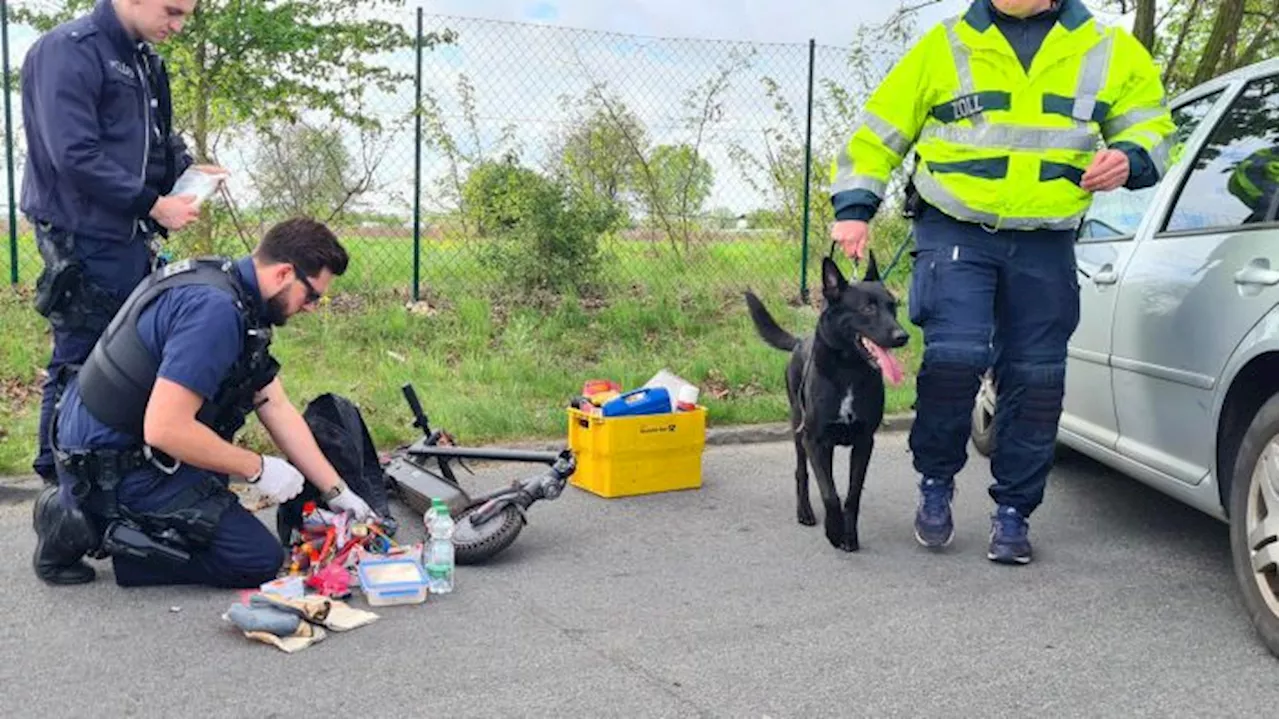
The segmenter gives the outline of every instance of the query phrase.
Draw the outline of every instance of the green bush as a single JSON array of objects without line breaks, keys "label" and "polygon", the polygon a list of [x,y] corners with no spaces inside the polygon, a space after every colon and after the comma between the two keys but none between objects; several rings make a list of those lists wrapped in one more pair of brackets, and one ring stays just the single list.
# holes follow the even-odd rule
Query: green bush
[{"label": "green bush", "polygon": [[480,162],[470,171],[462,189],[464,216],[480,237],[487,237],[512,228],[529,212],[534,199],[534,188],[543,178],[534,170],[520,166],[513,158],[509,157],[501,160]]},{"label": "green bush", "polygon": [[593,202],[570,190],[565,183],[550,179],[509,160],[479,164],[470,174],[463,190],[470,220],[488,237],[481,254],[482,263],[498,273],[507,291],[517,294],[533,292],[590,292],[595,289],[600,269],[598,238],[619,220],[618,208],[611,204]]}]

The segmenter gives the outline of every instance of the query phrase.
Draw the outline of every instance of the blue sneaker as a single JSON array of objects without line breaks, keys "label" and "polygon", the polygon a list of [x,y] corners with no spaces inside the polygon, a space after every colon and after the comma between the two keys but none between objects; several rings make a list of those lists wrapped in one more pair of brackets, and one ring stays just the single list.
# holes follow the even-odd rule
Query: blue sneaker
[{"label": "blue sneaker", "polygon": [[915,519],[915,537],[922,546],[933,548],[946,547],[954,538],[954,528],[951,511],[951,502],[954,495],[954,483],[942,480],[926,478],[919,483],[921,495]]},{"label": "blue sneaker", "polygon": [[998,507],[992,518],[991,536],[987,558],[997,563],[1022,565],[1032,561],[1032,548],[1028,538],[1028,523],[1016,509],[1010,506],[1003,505]]}]

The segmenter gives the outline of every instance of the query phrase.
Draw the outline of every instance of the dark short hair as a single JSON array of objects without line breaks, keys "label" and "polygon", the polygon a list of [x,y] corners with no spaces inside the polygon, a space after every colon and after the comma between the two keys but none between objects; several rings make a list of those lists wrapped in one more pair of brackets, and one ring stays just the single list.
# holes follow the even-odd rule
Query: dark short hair
[{"label": "dark short hair", "polygon": [[291,263],[300,271],[311,278],[318,275],[326,268],[334,275],[342,275],[346,271],[349,260],[348,254],[338,241],[337,237],[325,224],[309,218],[295,217],[278,223],[270,228],[254,251],[254,256],[265,264]]}]

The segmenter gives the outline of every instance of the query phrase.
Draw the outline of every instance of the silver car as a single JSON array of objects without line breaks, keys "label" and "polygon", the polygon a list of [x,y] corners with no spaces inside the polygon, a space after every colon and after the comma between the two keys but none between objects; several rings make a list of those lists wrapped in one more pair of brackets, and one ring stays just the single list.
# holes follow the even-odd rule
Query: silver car
[{"label": "silver car", "polygon": [[[1277,652],[1277,567],[1280,559],[1277,421],[1277,358],[1280,347],[1280,271],[1277,190],[1280,63],[1273,59],[1229,73],[1180,95],[1170,105],[1177,129],[1176,162],[1159,185],[1139,191],[1120,190],[1098,194],[1082,225],[1077,244],[1082,320],[1070,343],[1064,407],[1058,441],[1228,524],[1234,567],[1248,615],[1272,654]],[[992,422],[997,405],[998,377],[987,376],[975,404],[972,436],[976,448],[985,455],[993,449]]]}]

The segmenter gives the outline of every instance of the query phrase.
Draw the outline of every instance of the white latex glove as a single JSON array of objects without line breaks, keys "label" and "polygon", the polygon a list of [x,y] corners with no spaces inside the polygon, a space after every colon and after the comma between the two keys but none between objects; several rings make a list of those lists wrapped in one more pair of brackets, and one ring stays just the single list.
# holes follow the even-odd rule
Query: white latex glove
[{"label": "white latex glove", "polygon": [[374,516],[374,512],[364,500],[344,483],[340,483],[335,489],[338,494],[330,496],[325,500],[330,509],[337,512],[351,512],[357,521],[364,521]]},{"label": "white latex glove", "polygon": [[287,461],[278,457],[264,455],[261,475],[256,481],[250,480],[250,484],[258,489],[258,491],[279,503],[283,503],[296,496],[302,491],[304,484],[304,478],[300,471]]}]

